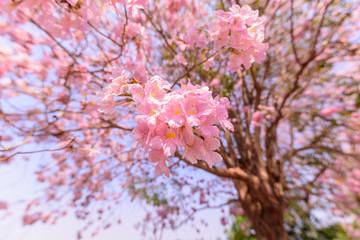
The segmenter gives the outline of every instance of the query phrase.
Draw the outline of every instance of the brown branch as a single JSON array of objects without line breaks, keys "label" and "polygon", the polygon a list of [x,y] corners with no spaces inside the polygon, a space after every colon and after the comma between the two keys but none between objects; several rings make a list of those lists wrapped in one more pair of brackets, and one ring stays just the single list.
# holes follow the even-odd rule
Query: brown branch
[{"label": "brown branch", "polygon": [[224,203],[218,205],[212,206],[206,206],[201,208],[195,209],[194,209],[192,213],[191,213],[183,220],[179,222],[177,226],[173,227],[175,228],[178,228],[185,223],[190,219],[198,212],[204,210],[211,209],[215,209],[223,207],[228,205],[234,202],[238,202],[241,200],[237,199],[232,199]]},{"label": "brown branch", "polygon": [[314,194],[313,193],[311,190],[312,187],[314,187],[315,183],[322,174],[327,170],[328,166],[326,165],[325,167],[324,165],[314,177],[312,180],[305,184],[297,188],[298,189],[300,190],[301,189],[305,191],[305,196],[290,196],[286,198],[290,201],[301,201],[308,202],[310,194]]},{"label": "brown branch", "polygon": [[140,10],[145,14],[146,18],[150,21],[151,24],[159,34],[160,34],[164,41],[166,45],[170,50],[173,54],[174,55],[176,55],[176,51],[174,49],[169,43],[166,36],[165,35],[162,29],[156,25],[151,16],[143,9]]},{"label": "brown branch", "polygon": [[102,36],[108,39],[115,44],[121,48],[122,48],[122,45],[120,44],[116,41],[110,37],[110,36],[103,33],[99,30],[88,20],[87,22],[89,26]]},{"label": "brown branch", "polygon": [[17,155],[30,154],[44,152],[50,152],[57,151],[65,149],[69,147],[74,143],[76,138],[73,138],[68,144],[63,147],[55,149],[46,149],[31,151],[20,152],[16,152],[12,154],[9,156],[2,158],[0,158],[0,162],[6,162],[10,160],[13,157]]},{"label": "brown branch", "polygon": [[322,26],[323,28],[324,19],[325,21],[325,16],[330,6],[334,1],[335,0],[333,0],[329,2],[328,3],[325,7],[324,12],[322,15],[321,19],[315,33],[314,40],[310,48],[311,50],[309,58],[311,58],[316,55],[316,44],[318,43],[318,39],[320,35],[321,31]]},{"label": "brown branch", "polygon": [[330,132],[333,127],[331,126],[325,127],[327,128],[322,129],[321,133],[313,137],[313,138],[310,143],[305,146],[298,148],[294,149],[292,145],[291,148],[291,149],[284,154],[283,155],[282,159],[289,158],[290,158],[299,152],[311,149],[315,149],[319,147],[319,145],[317,145],[326,135],[330,133]]},{"label": "brown branch", "polygon": [[73,53],[72,53],[67,49],[57,40],[56,39],[52,34],[45,29],[36,22],[30,17],[24,14],[25,17],[29,19],[29,21],[35,25],[40,29],[46,33],[57,45],[61,48],[72,58],[74,62],[78,64],[77,60],[74,55]]},{"label": "brown branch", "polygon": [[207,61],[218,53],[218,51],[216,51],[207,58],[204,60],[198,63],[193,65],[191,68],[187,69],[187,71],[175,80],[175,81],[171,87],[171,89],[183,78],[187,75],[194,69],[204,63],[207,62]]},{"label": "brown branch", "polygon": [[298,56],[297,50],[295,42],[294,31],[294,18],[293,20],[294,12],[294,5],[293,7],[294,0],[291,0],[291,8],[290,25],[290,29],[291,43],[292,49],[297,63],[300,64],[301,64],[300,60]]},{"label": "brown branch", "polygon": [[243,170],[239,168],[222,168],[214,167],[210,168],[204,161],[198,161],[198,163],[194,164],[183,158],[182,157],[179,152],[175,152],[175,156],[189,165],[203,170],[205,171],[213,174],[220,177],[234,179],[240,180],[248,183],[253,182],[253,183],[257,183],[260,181],[255,177],[251,176]]},{"label": "brown branch", "polygon": [[0,150],[0,152],[3,152],[12,150],[27,143],[28,142],[29,142],[33,135],[33,132],[30,132],[28,136],[25,140],[18,144],[10,147],[6,147],[2,150]]}]

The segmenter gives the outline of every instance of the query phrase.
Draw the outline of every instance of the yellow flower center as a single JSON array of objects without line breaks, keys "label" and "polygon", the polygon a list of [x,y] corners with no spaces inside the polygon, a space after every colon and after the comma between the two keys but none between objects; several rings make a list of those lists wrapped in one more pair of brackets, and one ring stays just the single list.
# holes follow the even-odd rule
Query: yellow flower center
[{"label": "yellow flower center", "polygon": [[188,114],[194,115],[198,113],[197,112],[195,108],[196,107],[191,107],[193,108],[189,109]]},{"label": "yellow flower center", "polygon": [[167,139],[171,139],[176,137],[176,134],[173,132],[168,132],[165,138]]}]

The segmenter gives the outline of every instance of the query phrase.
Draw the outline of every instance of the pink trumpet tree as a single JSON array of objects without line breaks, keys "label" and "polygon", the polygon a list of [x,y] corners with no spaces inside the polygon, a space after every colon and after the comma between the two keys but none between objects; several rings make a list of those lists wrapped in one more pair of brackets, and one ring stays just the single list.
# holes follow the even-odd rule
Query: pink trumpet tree
[{"label": "pink trumpet tree", "polygon": [[[33,153],[48,152],[46,163],[35,172],[38,180],[46,185],[43,198],[29,200],[23,219],[25,226],[39,221],[53,223],[73,208],[77,217],[95,226],[95,235],[100,228],[108,228],[116,217],[116,206],[126,196],[146,200],[151,207],[144,220],[153,223],[155,235],[165,228],[174,229],[191,220],[200,209],[230,206],[231,211],[246,217],[259,240],[289,239],[286,228],[290,205],[293,201],[306,210],[322,208],[339,218],[360,221],[360,80],[358,72],[360,68],[360,6],[355,1],[343,0],[306,1],[302,0],[246,0],[242,1],[148,0],[1,0],[0,5],[0,112],[0,164],[10,164],[16,158],[29,158]],[[110,207],[93,212],[89,206],[111,202]],[[0,199],[0,210],[7,211],[12,205]],[[348,233],[356,238],[360,233],[348,224]],[[58,203],[57,207],[44,210],[40,207],[47,203]],[[218,220],[226,224],[226,217]]]}]

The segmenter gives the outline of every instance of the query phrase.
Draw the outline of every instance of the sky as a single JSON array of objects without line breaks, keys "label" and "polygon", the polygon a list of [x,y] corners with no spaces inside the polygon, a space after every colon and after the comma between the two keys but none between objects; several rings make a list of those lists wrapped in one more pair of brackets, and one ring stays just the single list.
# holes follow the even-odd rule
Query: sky
[{"label": "sky", "polygon": [[[0,240],[76,240],[77,231],[85,226],[86,222],[77,220],[71,212],[66,216],[62,218],[54,225],[38,223],[30,226],[23,226],[21,217],[24,212],[26,201],[30,200],[42,195],[45,186],[37,181],[34,174],[41,162],[44,162],[45,154],[33,154],[28,156],[30,160],[26,161],[20,159],[13,161],[9,164],[0,164],[0,201],[8,202],[12,215],[6,217],[4,211],[0,210]],[[91,238],[90,236],[94,228],[84,233],[83,239],[88,240],[152,240],[154,239],[151,233],[145,236],[141,234],[141,230],[136,230],[133,226],[143,218],[143,213],[139,203],[127,201],[118,206],[122,214],[122,224],[115,224],[110,228],[99,232],[97,236]],[[212,209],[197,214],[198,218],[205,218],[208,222],[210,226],[206,227],[196,221],[196,226],[201,230],[198,234],[195,229],[188,224],[174,231],[164,231],[162,239],[170,240],[199,240],[203,239],[210,240],[220,240],[225,239],[224,229],[220,223],[220,210]],[[32,104],[31,100],[18,99],[15,105],[20,108],[25,108]],[[10,47],[11,44],[8,39],[0,38],[0,44],[3,48]],[[29,150],[35,150],[36,146],[31,146]]]},{"label": "sky", "polygon": [[[26,201],[34,197],[41,195],[43,186],[37,182],[33,173],[37,166],[43,159],[44,155],[40,154],[33,154],[27,162],[21,159],[14,161],[10,164],[6,165],[0,165],[0,201],[7,201],[13,214],[4,219],[4,211],[0,211],[0,240],[71,240],[76,239],[77,230],[84,227],[85,222],[77,220],[70,212],[66,217],[62,218],[54,225],[38,223],[31,226],[23,226],[21,218]],[[151,233],[145,236],[141,234],[141,230],[135,230],[134,225],[143,218],[142,209],[136,201],[134,202],[127,201],[118,206],[120,208],[122,223],[116,224],[112,227],[106,230],[101,231],[96,237],[90,238],[91,230],[85,232],[83,239],[96,240],[152,240],[154,239]],[[220,210],[208,210],[198,214],[198,216],[208,220],[209,224],[207,228],[198,223],[196,224],[200,229],[200,233],[196,233],[196,231],[193,227],[186,225],[175,231],[165,231],[162,239],[171,240],[198,240],[202,239],[211,240],[225,239],[224,229],[220,223]]]}]

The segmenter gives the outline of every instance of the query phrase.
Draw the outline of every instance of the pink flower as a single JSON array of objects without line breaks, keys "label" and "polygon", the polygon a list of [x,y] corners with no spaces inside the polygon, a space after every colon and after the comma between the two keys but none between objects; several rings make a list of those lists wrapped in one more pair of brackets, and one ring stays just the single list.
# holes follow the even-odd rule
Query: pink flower
[{"label": "pink flower", "polygon": [[185,99],[184,104],[185,113],[188,124],[192,127],[199,126],[203,120],[205,120],[207,115],[209,115],[212,111],[212,110],[208,105],[207,101],[205,99],[197,98],[195,98],[190,96]]},{"label": "pink flower", "polygon": [[229,31],[230,30],[226,29],[222,31],[218,31],[214,33],[214,50],[217,51],[221,49],[222,47],[227,45],[229,41],[229,35],[228,37]]},{"label": "pink flower", "polygon": [[[127,80],[129,79],[129,75],[124,72],[126,71],[122,71],[120,75],[112,80],[112,81],[109,85],[104,88],[102,92],[98,92],[96,96],[101,99],[99,104],[98,104],[100,112],[104,112],[106,114],[112,114],[114,107],[118,104],[114,101],[113,97],[118,95],[124,92],[124,91],[127,87]],[[118,70],[113,70],[116,71]]]},{"label": "pink flower", "polygon": [[227,109],[231,108],[230,101],[226,98],[212,97],[212,93],[208,87],[195,86],[190,83],[181,85],[180,89],[170,92],[170,84],[158,76],[151,77],[144,85],[139,84],[135,81],[128,82],[130,76],[121,71],[120,76],[114,78],[111,84],[104,88],[103,92],[97,95],[101,99],[100,106],[100,110],[106,112],[111,112],[116,104],[112,97],[121,95],[132,99],[136,105],[136,109],[139,114],[135,118],[137,125],[132,132],[132,135],[139,144],[149,151],[149,161],[153,163],[157,163],[155,170],[158,175],[164,174],[169,177],[169,170],[166,165],[167,158],[175,153],[176,150],[183,151],[183,156],[192,163],[196,163],[199,160],[205,160],[211,168],[213,163],[218,163],[222,161],[221,155],[215,151],[220,145],[219,139],[220,131],[216,124],[219,123],[223,129],[233,130],[233,126],[228,119],[228,114]]},{"label": "pink flower", "polygon": [[147,78],[147,72],[145,66],[141,64],[140,64],[136,66],[134,70],[134,76],[139,82],[143,84],[144,83],[146,82]]},{"label": "pink flower", "polygon": [[188,29],[187,34],[184,38],[184,39],[188,44],[190,48],[195,48],[195,46],[200,48],[202,49],[206,46],[207,42],[207,40],[205,36],[202,32],[198,30],[193,26]]},{"label": "pink flower", "polygon": [[69,0],[68,2],[73,6],[75,6],[77,2],[76,0]]},{"label": "pink flower", "polygon": [[8,206],[7,202],[1,201],[0,202],[0,210],[5,210],[9,207]]},{"label": "pink flower", "polygon": [[101,100],[99,104],[98,103],[98,108],[99,112],[102,112],[106,114],[110,114],[112,113],[114,108],[116,105],[115,101],[113,100],[113,96],[111,95],[106,95],[103,93],[98,93],[97,96],[99,98],[101,98]]},{"label": "pink flower", "polygon": [[146,119],[144,116],[140,115],[141,116],[136,116],[135,119],[137,121],[137,125],[132,132],[132,135],[138,143],[145,146],[148,141],[149,141],[149,137],[151,136],[150,129],[147,124]]},{"label": "pink flower", "polygon": [[184,124],[186,125],[180,128],[180,133],[182,137],[182,141],[184,141],[184,144],[190,146],[191,146],[195,144],[194,142],[196,137],[194,135],[193,128],[191,128],[188,124]]},{"label": "pink flower", "polygon": [[176,95],[172,96],[169,95],[169,99],[167,104],[165,105],[160,114],[159,117],[162,121],[166,122],[170,127],[175,127],[177,128],[185,125],[185,111],[183,105],[181,104],[184,98],[184,97],[180,95]]},{"label": "pink flower", "polygon": [[166,9],[170,11],[171,13],[175,13],[179,11],[181,8],[181,7],[186,5],[186,0],[169,0],[167,1],[166,2]]},{"label": "pink flower", "polygon": [[169,90],[171,86],[170,85],[167,81],[163,81],[159,76],[154,76],[146,83],[145,84],[145,94],[147,97],[151,97],[157,100],[161,100],[166,94],[168,90]]},{"label": "pink flower", "polygon": [[219,136],[219,132],[220,132],[218,127],[213,124],[216,124],[217,122],[216,114],[214,113],[210,115],[206,118],[206,120],[201,122],[200,129],[201,135],[206,136],[204,137]]},{"label": "pink flower", "polygon": [[328,117],[343,110],[343,107],[337,106],[332,106],[325,108],[320,111],[319,114],[320,116],[324,117]]},{"label": "pink flower", "polygon": [[144,98],[145,95],[143,87],[139,84],[129,84],[128,87],[129,90],[132,95],[133,99],[136,103],[141,103]]},{"label": "pink flower", "polygon": [[158,125],[156,130],[155,131],[156,136],[149,141],[149,146],[152,148],[158,149],[162,149],[165,156],[169,156],[173,154],[174,154],[175,151],[177,146],[181,146],[180,138],[179,133],[175,130],[170,128],[165,124],[163,123]]},{"label": "pink flower", "polygon": [[170,177],[170,173],[168,168],[166,165],[166,158],[167,158],[164,154],[161,149],[152,149],[149,154],[149,158],[150,162],[154,163],[158,163],[157,164],[155,167],[155,171],[158,176],[162,175],[164,172],[165,176]]},{"label": "pink flower", "polygon": [[[148,0],[128,0],[129,4],[129,7],[135,6],[141,8],[145,8],[147,4],[150,1]],[[123,1],[125,0],[121,0]]]},{"label": "pink flower", "polygon": [[175,58],[176,61],[184,65],[187,65],[187,62],[184,56],[184,54],[178,54],[180,55],[176,55]]},{"label": "pink flower", "polygon": [[166,177],[170,178],[168,177],[170,177],[170,173],[169,169],[166,165],[165,161],[161,161],[156,165],[155,170],[157,175],[159,176],[163,174],[164,173]]},{"label": "pink flower", "polygon": [[219,88],[220,86],[220,80],[219,79],[215,79],[211,81],[210,86],[211,86],[215,88]]},{"label": "pink flower", "polygon": [[111,83],[108,87],[107,91],[111,92],[112,95],[117,95],[123,92],[125,88],[126,86],[127,88],[127,81],[129,78],[130,77],[129,74],[125,73],[125,71],[122,71],[120,75],[112,80],[111,79]]},{"label": "pink flower", "polygon": [[261,125],[264,115],[265,114],[261,111],[257,111],[253,113],[251,120],[251,124],[256,127]]},{"label": "pink flower", "polygon": [[40,221],[41,216],[42,216],[40,212],[35,213],[30,215],[24,215],[23,218],[23,225],[31,225],[38,221],[39,219]]},{"label": "pink flower", "polygon": [[222,217],[220,220],[222,225],[225,226],[228,224],[228,219],[226,217]]},{"label": "pink flower", "polygon": [[215,66],[215,63],[213,57],[211,57],[211,58],[207,60],[204,64],[204,70],[208,71],[209,69]]},{"label": "pink flower", "polygon": [[220,154],[214,151],[216,150],[220,147],[220,143],[218,139],[212,137],[210,138],[206,138],[204,142],[205,154],[204,158],[207,163],[208,163],[209,167],[212,167],[212,164],[215,163],[220,163],[222,160],[222,158]]},{"label": "pink flower", "polygon": [[197,160],[201,160],[205,154],[205,149],[203,145],[203,140],[197,137],[194,137],[194,141],[193,145],[187,145],[183,154],[183,158],[184,157],[192,163],[194,164],[197,163]]},{"label": "pink flower", "polygon": [[252,63],[253,61],[254,63],[254,57],[253,59],[252,53],[253,53],[251,49],[246,49],[248,50],[240,51],[235,51],[230,57],[230,59],[229,70],[236,71],[239,69],[241,69],[240,65],[244,65],[246,69],[250,68]]},{"label": "pink flower", "polygon": [[226,46],[230,47],[230,53],[231,51],[229,70],[236,71],[241,68],[243,64],[248,70],[253,62],[260,62],[264,60],[266,56],[266,52],[268,48],[268,43],[261,43],[264,39],[264,25],[265,19],[261,17],[258,17],[258,11],[252,11],[250,7],[246,5],[242,7],[234,4],[230,9],[231,12],[218,11],[214,12],[218,19],[217,25],[211,35],[214,40],[214,50],[216,51]]},{"label": "pink flower", "polygon": [[[230,109],[231,107],[229,100],[225,96],[218,101],[216,101],[216,113],[218,121],[223,128],[224,129],[228,129],[232,131],[234,130],[234,128],[230,121],[228,119],[228,114],[227,109]],[[217,97],[214,99],[216,100],[219,98]]]}]

